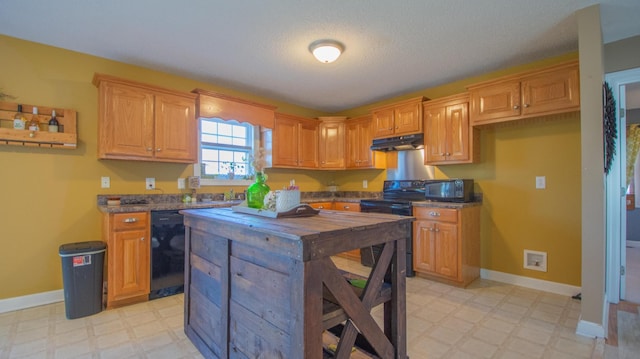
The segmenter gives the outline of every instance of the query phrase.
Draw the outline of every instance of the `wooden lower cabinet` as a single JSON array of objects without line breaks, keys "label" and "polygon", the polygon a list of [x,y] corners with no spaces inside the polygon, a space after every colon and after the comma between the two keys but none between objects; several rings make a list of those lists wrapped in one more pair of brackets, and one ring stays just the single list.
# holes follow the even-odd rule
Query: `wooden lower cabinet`
[{"label": "wooden lower cabinet", "polygon": [[[322,202],[308,203],[312,208],[329,210],[350,211],[356,212],[360,212],[360,204],[353,202],[342,202],[338,201],[336,202]],[[360,262],[360,249],[355,249],[357,250],[353,250],[338,254],[337,256],[357,261]]]},{"label": "wooden lower cabinet", "polygon": [[333,202],[312,202],[314,203],[309,203],[309,207],[310,206],[313,208],[322,210],[323,209],[328,210],[332,210],[333,208]]},{"label": "wooden lower cabinet", "polygon": [[414,269],[420,276],[450,284],[465,287],[480,276],[480,233],[479,229],[480,217],[480,206],[473,206],[458,209],[431,207],[414,207],[413,211],[416,218],[414,224],[413,253]]},{"label": "wooden lower cabinet", "polygon": [[110,308],[148,300],[150,289],[150,259],[149,212],[132,212],[130,213],[108,213],[103,216],[103,237],[107,244],[107,307]]}]

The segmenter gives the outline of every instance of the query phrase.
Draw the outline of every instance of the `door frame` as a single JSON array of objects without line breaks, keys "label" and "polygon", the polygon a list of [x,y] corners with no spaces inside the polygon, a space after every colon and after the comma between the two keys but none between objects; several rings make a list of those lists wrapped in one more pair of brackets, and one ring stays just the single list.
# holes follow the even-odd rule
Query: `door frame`
[{"label": "door frame", "polygon": [[640,82],[640,68],[626,70],[605,74],[605,79],[611,87],[616,104],[617,135],[616,152],[611,170],[605,181],[606,228],[606,248],[607,252],[606,277],[606,289],[608,303],[618,303],[625,293],[625,275],[620,271],[626,256],[626,248],[624,244],[626,239],[626,117],[624,113],[625,107],[622,103],[625,99],[625,94],[620,91],[626,84]]}]

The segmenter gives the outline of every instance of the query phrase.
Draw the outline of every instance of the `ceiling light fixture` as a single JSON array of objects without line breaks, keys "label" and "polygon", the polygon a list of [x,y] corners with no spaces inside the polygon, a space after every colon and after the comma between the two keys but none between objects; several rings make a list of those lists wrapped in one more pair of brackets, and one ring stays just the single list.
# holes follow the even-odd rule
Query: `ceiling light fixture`
[{"label": "ceiling light fixture", "polygon": [[318,40],[311,43],[309,47],[310,51],[318,61],[325,63],[329,63],[333,62],[340,56],[342,51],[344,50],[344,46],[340,43],[334,40]]}]

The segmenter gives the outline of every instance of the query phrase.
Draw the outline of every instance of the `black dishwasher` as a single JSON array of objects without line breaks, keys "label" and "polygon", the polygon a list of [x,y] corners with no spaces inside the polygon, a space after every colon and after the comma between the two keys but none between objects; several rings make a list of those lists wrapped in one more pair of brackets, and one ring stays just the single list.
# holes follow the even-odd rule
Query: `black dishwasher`
[{"label": "black dishwasher", "polygon": [[149,298],[150,300],[184,292],[184,267],[185,245],[185,230],[183,222],[183,216],[176,210],[164,210],[160,211],[151,211],[151,281]]}]

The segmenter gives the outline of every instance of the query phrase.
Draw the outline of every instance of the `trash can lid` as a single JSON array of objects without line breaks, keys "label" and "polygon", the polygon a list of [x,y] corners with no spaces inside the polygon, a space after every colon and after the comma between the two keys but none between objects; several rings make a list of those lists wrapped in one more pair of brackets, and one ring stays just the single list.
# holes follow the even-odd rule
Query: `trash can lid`
[{"label": "trash can lid", "polygon": [[59,247],[59,252],[60,256],[74,255],[81,254],[92,254],[97,253],[104,252],[106,248],[106,243],[101,241],[87,241],[85,242],[80,242],[70,243],[64,244]]}]

